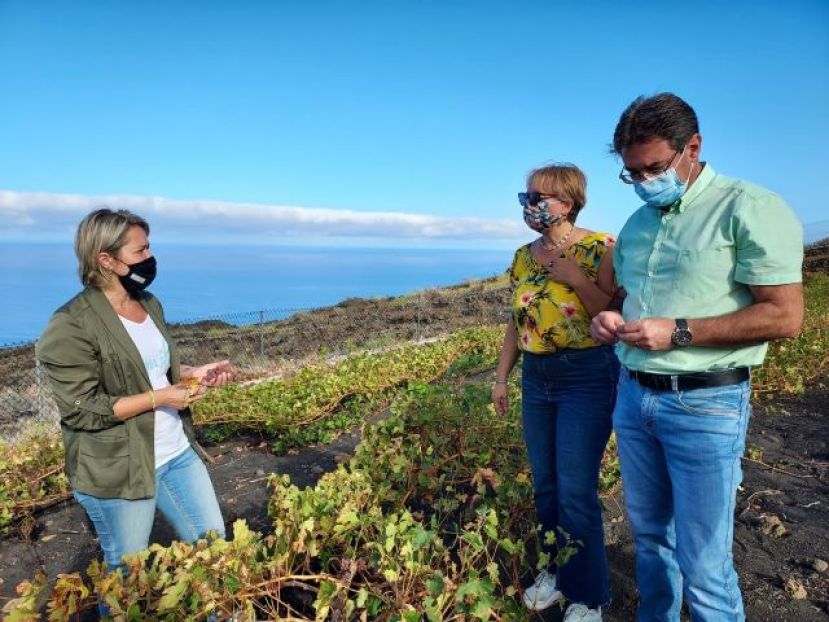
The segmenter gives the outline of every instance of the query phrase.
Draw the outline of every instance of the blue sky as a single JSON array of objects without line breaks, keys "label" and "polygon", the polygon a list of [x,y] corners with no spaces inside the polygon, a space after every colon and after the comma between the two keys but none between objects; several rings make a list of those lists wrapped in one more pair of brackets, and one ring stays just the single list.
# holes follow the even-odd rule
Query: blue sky
[{"label": "blue sky", "polygon": [[829,220],[827,178],[829,126],[829,4],[823,0],[704,2],[688,3],[419,1],[301,2],[118,1],[0,2],[0,205],[0,239],[63,239],[87,208],[102,202],[131,207],[150,218],[156,236],[193,242],[228,241],[474,246],[501,247],[532,236],[523,226],[515,197],[529,168],[551,161],[573,161],[589,175],[588,202],[582,225],[616,232],[639,203],[631,189],[616,180],[620,163],[606,152],[618,115],[635,96],[670,90],[689,100],[700,116],[704,157],[721,173],[751,180],[782,194],[807,226]]}]

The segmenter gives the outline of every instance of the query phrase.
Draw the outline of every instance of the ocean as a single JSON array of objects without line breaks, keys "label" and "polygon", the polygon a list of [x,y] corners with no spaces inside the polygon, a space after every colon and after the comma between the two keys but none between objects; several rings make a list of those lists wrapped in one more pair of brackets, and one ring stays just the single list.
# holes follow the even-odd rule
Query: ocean
[{"label": "ocean", "polygon": [[[291,247],[283,246],[197,246],[154,243],[153,251],[158,261],[158,275],[150,290],[162,301],[168,321],[177,322],[226,316],[230,322],[235,315],[266,310],[306,309],[332,305],[350,297],[396,296],[428,287],[452,285],[469,279],[489,277],[506,271],[512,258],[513,250],[481,250]],[[0,309],[0,347],[37,339],[54,310],[80,290],[76,269],[77,263],[70,243],[42,243],[0,242],[0,290],[4,299]]]}]

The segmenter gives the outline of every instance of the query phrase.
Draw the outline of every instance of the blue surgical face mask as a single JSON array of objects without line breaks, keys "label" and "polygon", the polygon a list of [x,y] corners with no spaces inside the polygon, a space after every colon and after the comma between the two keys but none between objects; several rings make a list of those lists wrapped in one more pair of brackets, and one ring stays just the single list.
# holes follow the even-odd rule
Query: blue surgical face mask
[{"label": "blue surgical face mask", "polygon": [[549,210],[549,205],[547,201],[540,201],[535,205],[527,205],[523,211],[524,220],[528,227],[539,233],[550,227],[563,221],[566,217],[566,215],[551,214]]},{"label": "blue surgical face mask", "polygon": [[[685,181],[680,180],[675,167],[670,168],[659,175],[633,184],[636,194],[651,208],[661,208],[670,206],[683,196],[687,188],[693,169],[693,164]],[[685,149],[679,157],[680,162],[684,155]]]}]

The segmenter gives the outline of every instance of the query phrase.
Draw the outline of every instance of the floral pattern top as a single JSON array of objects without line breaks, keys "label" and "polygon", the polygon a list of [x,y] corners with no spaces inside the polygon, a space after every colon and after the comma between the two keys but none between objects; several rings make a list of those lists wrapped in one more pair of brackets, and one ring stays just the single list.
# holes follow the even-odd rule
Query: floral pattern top
[{"label": "floral pattern top", "polygon": [[[512,290],[512,315],[518,335],[518,346],[521,351],[539,354],[548,354],[563,348],[583,349],[600,345],[589,333],[591,317],[571,286],[550,280],[545,268],[536,260],[527,243],[516,251],[509,273]],[[592,233],[568,248],[561,256],[573,258],[587,276],[595,282],[601,261],[616,239],[606,233]]]}]

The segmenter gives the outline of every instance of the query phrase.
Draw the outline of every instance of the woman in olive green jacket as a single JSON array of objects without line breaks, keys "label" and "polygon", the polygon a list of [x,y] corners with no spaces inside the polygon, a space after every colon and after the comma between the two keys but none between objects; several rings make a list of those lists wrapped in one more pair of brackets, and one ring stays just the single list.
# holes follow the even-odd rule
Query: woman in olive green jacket
[{"label": "woman in olive green jacket", "polygon": [[147,548],[156,508],[169,520],[183,540],[193,541],[211,530],[224,537],[224,525],[218,502],[205,466],[195,452],[189,405],[203,396],[208,387],[224,385],[232,379],[232,370],[226,360],[198,367],[181,366],[177,349],[168,331],[160,302],[145,290],[155,277],[155,258],[150,254],[147,222],[130,212],[101,209],[88,214],[78,227],[75,243],[84,290],[56,311],[37,345],[37,358],[48,377],[60,412],[67,472],[76,499],[83,505],[95,528],[110,570],[122,567],[122,556]]}]

